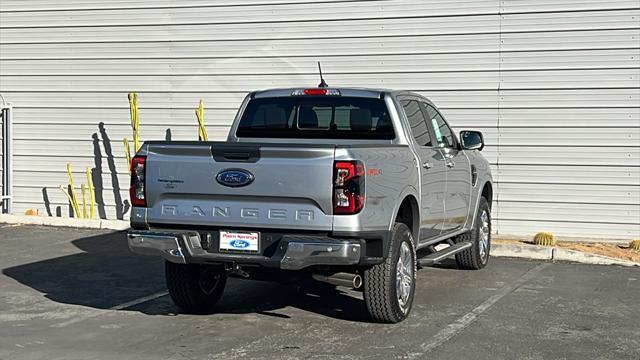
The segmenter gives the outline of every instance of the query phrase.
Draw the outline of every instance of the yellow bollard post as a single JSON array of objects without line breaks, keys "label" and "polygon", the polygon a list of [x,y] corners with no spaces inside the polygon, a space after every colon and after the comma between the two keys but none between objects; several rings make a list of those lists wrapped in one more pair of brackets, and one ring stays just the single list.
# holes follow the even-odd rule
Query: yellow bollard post
[{"label": "yellow bollard post", "polygon": [[133,133],[134,151],[136,154],[140,147],[139,140],[139,117],[137,101],[137,94],[134,92],[130,92],[128,95],[130,106],[131,125]]},{"label": "yellow bollard post", "polygon": [[198,137],[199,141],[208,141],[208,137],[204,124],[204,109],[203,100],[201,99],[199,103],[199,106],[195,109],[195,113],[197,118],[198,124]]},{"label": "yellow bollard post", "polygon": [[80,215],[80,211],[74,186],[72,174],[70,165],[71,164],[67,163],[67,172],[70,190],[70,197],[72,204],[71,204],[77,217],[81,216]]},{"label": "yellow bollard post", "polygon": [[82,206],[82,218],[86,219],[88,214],[87,212],[86,193],[86,186],[83,182],[81,185]]},{"label": "yellow bollard post", "polygon": [[75,215],[75,217],[78,217],[78,215],[74,206],[73,205],[73,200],[69,194],[64,188],[61,184],[60,186],[60,190],[64,193],[68,200],[70,204],[72,204],[73,211]]},{"label": "yellow bollard post", "polygon": [[87,167],[86,170],[87,181],[89,196],[90,205],[89,209],[89,218],[92,219],[94,218],[95,210],[95,202],[94,187],[89,167]]}]

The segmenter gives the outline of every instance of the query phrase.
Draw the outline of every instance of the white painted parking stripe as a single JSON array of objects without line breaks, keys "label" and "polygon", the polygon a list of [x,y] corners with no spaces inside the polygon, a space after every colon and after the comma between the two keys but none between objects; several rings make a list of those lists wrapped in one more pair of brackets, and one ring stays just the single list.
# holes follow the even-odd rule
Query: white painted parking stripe
[{"label": "white painted parking stripe", "polygon": [[[106,310],[121,310],[153,300],[167,295],[168,291],[164,290],[147,296],[136,299],[109,308]],[[60,328],[68,326],[82,321],[102,315],[105,312],[99,312],[89,316],[77,317],[61,323],[51,325],[51,327]]]},{"label": "white painted parking stripe", "polygon": [[164,296],[168,295],[168,291],[164,290],[147,296],[136,299],[133,300],[113,307],[109,308],[109,310],[121,310],[127,308],[147,302]]},{"label": "white painted parking stripe", "polygon": [[519,279],[512,283],[501,288],[497,293],[486,300],[471,311],[447,326],[426,342],[421,345],[419,351],[408,355],[409,359],[423,358],[428,353],[446,342],[477,320],[478,316],[490,308],[501,299],[521,286],[528,281],[545,268],[551,264],[547,263],[542,263],[523,274]]}]

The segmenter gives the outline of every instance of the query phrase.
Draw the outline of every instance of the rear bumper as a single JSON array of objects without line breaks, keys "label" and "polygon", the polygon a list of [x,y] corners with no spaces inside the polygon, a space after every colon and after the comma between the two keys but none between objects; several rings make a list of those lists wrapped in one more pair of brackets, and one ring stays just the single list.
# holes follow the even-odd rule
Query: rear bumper
[{"label": "rear bumper", "polygon": [[265,251],[259,254],[226,253],[216,252],[203,245],[208,243],[206,238],[203,244],[203,234],[196,231],[161,231],[131,230],[128,234],[128,244],[131,251],[139,254],[160,256],[171,262],[184,264],[189,263],[232,263],[256,265],[287,270],[298,270],[317,265],[345,266],[372,263],[364,257],[366,242],[361,239],[339,239],[326,236],[284,234],[270,251]]},{"label": "rear bumper", "polygon": [[171,262],[183,264],[187,263],[183,249],[179,241],[179,236],[168,233],[144,232],[136,232],[130,231],[128,234],[128,246],[131,251],[143,255],[152,255],[160,256]]}]

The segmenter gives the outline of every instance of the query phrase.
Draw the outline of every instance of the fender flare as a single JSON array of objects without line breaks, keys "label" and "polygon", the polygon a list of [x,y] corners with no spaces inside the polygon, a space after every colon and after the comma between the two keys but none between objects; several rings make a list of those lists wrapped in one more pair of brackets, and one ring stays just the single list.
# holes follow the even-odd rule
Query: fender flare
[{"label": "fender flare", "polygon": [[[474,213],[470,214],[472,220],[469,229],[473,229],[475,225],[476,215],[478,211],[479,205],[479,201],[482,196],[482,193],[485,185],[488,183],[492,186],[492,191],[494,191],[493,186],[493,180],[491,174],[487,174],[483,178],[478,180],[477,185],[482,184],[481,186],[477,186],[477,191],[475,199],[475,203],[473,207],[473,212]],[[490,205],[493,206],[493,204]]]}]

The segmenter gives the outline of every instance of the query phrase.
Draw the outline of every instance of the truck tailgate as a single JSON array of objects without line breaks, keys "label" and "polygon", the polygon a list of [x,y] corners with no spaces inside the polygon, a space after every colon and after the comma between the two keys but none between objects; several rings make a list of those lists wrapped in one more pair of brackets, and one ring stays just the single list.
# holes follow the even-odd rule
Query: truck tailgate
[{"label": "truck tailgate", "polygon": [[[208,142],[204,143],[188,142],[155,143],[151,142],[147,150],[146,188],[147,204],[147,222],[152,225],[174,225],[178,224],[217,227],[232,229],[257,227],[262,228],[332,231],[332,175],[335,149],[333,145],[254,144],[244,143]],[[232,177],[239,172],[253,178],[251,182],[242,186],[231,183],[225,185],[217,180],[219,174]]]}]

